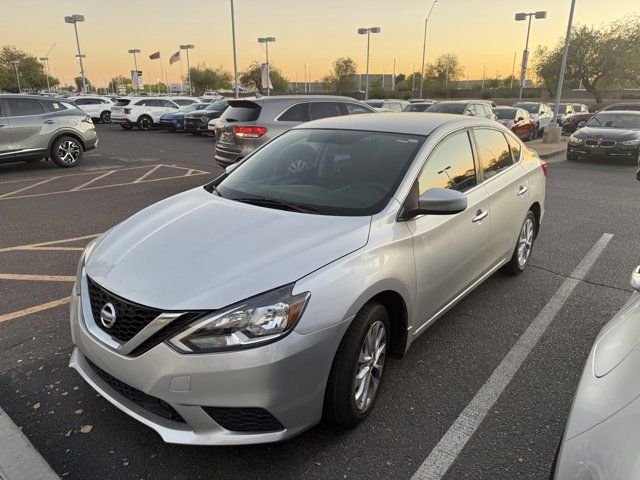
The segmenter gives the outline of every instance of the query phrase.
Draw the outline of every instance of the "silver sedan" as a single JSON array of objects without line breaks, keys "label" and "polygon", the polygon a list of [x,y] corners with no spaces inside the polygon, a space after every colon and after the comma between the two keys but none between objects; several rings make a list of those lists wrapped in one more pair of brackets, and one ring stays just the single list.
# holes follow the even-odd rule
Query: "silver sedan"
[{"label": "silver sedan", "polygon": [[404,354],[416,338],[456,303],[501,267],[516,275],[525,270],[544,214],[546,165],[508,130],[493,121],[456,115],[411,113],[347,116],[311,122],[292,129],[258,149],[209,184],[171,197],[134,215],[89,245],[79,264],[71,305],[71,330],[75,347],[70,364],[105,398],[173,443],[221,445],[271,442],[292,437],[325,418],[342,426],[355,426],[371,413],[381,386],[389,353]]}]

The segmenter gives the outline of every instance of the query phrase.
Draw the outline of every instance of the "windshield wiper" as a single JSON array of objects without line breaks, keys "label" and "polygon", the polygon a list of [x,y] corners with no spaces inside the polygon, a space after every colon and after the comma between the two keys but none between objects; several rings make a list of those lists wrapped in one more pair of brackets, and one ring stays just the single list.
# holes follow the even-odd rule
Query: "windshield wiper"
[{"label": "windshield wiper", "polygon": [[272,208],[278,208],[284,210],[299,212],[317,212],[317,209],[304,205],[292,202],[288,202],[271,198],[253,197],[255,198],[235,198],[234,201]]}]

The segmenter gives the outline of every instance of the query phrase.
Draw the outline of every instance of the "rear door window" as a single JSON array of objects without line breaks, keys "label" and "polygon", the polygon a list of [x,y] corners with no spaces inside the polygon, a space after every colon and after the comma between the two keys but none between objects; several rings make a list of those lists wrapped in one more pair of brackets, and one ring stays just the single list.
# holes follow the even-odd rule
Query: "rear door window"
[{"label": "rear door window", "polygon": [[479,157],[484,173],[485,179],[489,179],[505,169],[513,165],[513,160],[510,146],[507,142],[502,132],[491,129],[476,129],[474,133]]},{"label": "rear door window", "polygon": [[44,113],[44,108],[38,101],[34,99],[18,98],[9,98],[5,100],[9,110],[11,116],[19,116],[38,115]]},{"label": "rear door window", "polygon": [[309,107],[309,103],[300,103],[292,106],[281,115],[278,119],[278,121],[305,122],[310,121]]},{"label": "rear door window", "polygon": [[347,114],[350,115],[369,113],[373,112],[369,109],[360,105],[353,103],[346,103],[345,106]]},{"label": "rear door window", "polygon": [[314,102],[310,104],[310,116],[312,120],[315,120],[324,118],[328,118],[342,115],[342,111],[338,102]]},{"label": "rear door window", "polygon": [[114,106],[121,107],[129,105],[130,101],[129,99],[119,99],[115,102]]}]

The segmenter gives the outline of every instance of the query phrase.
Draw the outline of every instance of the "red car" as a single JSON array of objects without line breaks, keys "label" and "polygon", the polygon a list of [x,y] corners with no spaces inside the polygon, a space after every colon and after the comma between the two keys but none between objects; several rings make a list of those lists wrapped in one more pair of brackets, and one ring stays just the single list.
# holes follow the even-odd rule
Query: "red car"
[{"label": "red car", "polygon": [[515,107],[494,107],[493,111],[497,118],[497,121],[508,128],[522,140],[533,140],[535,137],[535,124],[528,111],[524,109]]}]

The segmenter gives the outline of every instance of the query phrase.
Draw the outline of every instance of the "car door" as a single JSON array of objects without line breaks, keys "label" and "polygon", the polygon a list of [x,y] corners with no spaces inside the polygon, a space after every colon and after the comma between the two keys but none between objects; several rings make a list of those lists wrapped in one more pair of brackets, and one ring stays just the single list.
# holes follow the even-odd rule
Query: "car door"
[{"label": "car door", "polygon": [[159,117],[165,114],[174,113],[178,111],[179,109],[179,105],[169,100],[161,99],[162,100],[157,100],[158,103],[161,107],[160,113],[159,113],[157,122],[158,120],[159,122]]},{"label": "car door", "polygon": [[0,163],[12,161],[14,157],[10,126],[5,114],[6,110],[2,99],[0,99]]},{"label": "car door", "polygon": [[45,152],[48,146],[48,139],[47,132],[53,131],[57,128],[58,122],[54,115],[45,115],[44,107],[36,99],[20,97],[14,98],[5,98],[5,104],[7,107],[7,118],[11,131],[11,135],[15,157],[29,156],[37,154],[41,152]]},{"label": "car door", "polygon": [[519,138],[523,138],[527,136],[529,132],[529,124],[526,120],[525,111],[522,109],[518,109],[515,116],[515,121],[513,129],[514,132]]},{"label": "car door", "polygon": [[413,236],[417,278],[417,310],[425,322],[432,320],[463,291],[483,275],[487,268],[486,252],[490,238],[489,199],[483,185],[479,183],[472,144],[467,130],[461,130],[442,139],[429,156],[417,180],[417,190],[419,195],[432,188],[448,188],[458,190],[465,193],[468,203],[466,211],[453,215],[423,215],[408,221],[407,225]]},{"label": "car door", "polygon": [[481,127],[476,127],[473,132],[484,182],[484,186],[489,196],[490,206],[489,220],[491,227],[491,235],[488,251],[488,257],[495,263],[511,256],[519,232],[529,206],[528,201],[528,182],[525,171],[521,165],[520,158],[514,159],[510,146],[504,133],[496,129]]}]

